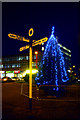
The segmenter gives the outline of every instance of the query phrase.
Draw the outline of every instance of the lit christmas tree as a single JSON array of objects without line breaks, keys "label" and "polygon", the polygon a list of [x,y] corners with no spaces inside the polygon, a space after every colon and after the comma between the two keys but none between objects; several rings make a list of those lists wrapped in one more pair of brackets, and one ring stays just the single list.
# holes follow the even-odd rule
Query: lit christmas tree
[{"label": "lit christmas tree", "polygon": [[[43,56],[43,58],[40,64],[39,68],[39,72],[37,73],[37,77],[35,78],[37,85],[57,85],[55,86],[62,85],[65,81],[66,83],[69,79],[67,75],[67,71],[66,71],[64,59],[63,54],[61,51],[60,46],[59,47],[58,42],[54,35],[54,26],[52,29],[52,33],[50,37],[47,42]],[[56,90],[58,90],[58,87],[56,87]]]}]

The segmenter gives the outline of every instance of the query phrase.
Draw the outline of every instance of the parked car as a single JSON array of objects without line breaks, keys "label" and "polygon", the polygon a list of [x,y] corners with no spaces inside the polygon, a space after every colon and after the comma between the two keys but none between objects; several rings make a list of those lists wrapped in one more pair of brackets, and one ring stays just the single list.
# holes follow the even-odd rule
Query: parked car
[{"label": "parked car", "polygon": [[9,82],[13,80],[9,77],[3,77],[2,80],[2,82]]},{"label": "parked car", "polygon": [[18,77],[12,77],[12,80],[15,81],[20,80]]}]

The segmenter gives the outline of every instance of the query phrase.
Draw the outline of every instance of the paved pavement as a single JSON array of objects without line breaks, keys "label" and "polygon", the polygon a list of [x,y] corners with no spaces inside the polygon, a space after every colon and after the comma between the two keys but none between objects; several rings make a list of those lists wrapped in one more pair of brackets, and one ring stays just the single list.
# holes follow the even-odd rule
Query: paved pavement
[{"label": "paved pavement", "polygon": [[[59,119],[66,120],[79,120],[80,118],[80,109],[79,104],[80,106],[80,102],[79,100],[80,96],[77,95],[80,95],[76,93],[80,93],[80,89],[79,86],[74,86],[76,87],[72,86],[65,89],[69,89],[67,90],[70,91],[71,91],[72,97],[71,95],[71,99],[70,96],[70,92],[69,93],[67,96],[69,95],[69,97],[67,97],[67,101],[64,96],[59,99],[55,98],[51,101],[52,100],[36,100],[34,99],[32,100],[33,108],[31,111],[29,108],[29,99],[25,96],[21,95],[21,83],[3,83],[2,88],[2,95],[3,93],[2,98],[2,120],[34,120],[32,119],[39,120],[45,119],[52,120],[61,120]],[[76,98],[72,96],[75,96],[76,96],[77,99],[73,99]],[[28,88],[25,89],[28,91]],[[69,99],[70,98],[71,100],[70,102]],[[49,95],[48,97],[50,97]],[[23,92],[24,94],[24,91]],[[35,94],[34,95],[35,97]]]}]

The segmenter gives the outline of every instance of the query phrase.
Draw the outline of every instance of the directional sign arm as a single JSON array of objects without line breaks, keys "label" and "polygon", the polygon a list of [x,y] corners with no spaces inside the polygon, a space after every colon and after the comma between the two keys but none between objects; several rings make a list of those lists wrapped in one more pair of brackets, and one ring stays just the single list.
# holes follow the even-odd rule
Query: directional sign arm
[{"label": "directional sign arm", "polygon": [[32,46],[40,45],[48,40],[48,38],[46,37],[44,38],[33,42]]},{"label": "directional sign arm", "polygon": [[25,46],[20,48],[19,51],[21,51],[25,50],[29,48],[29,45],[27,45]]},{"label": "directional sign arm", "polygon": [[[40,45],[48,40],[48,38],[46,37],[37,41],[33,40],[35,42],[32,43],[32,47],[38,45]],[[29,48],[29,45],[27,45],[25,46],[20,48],[19,51],[21,51],[25,50]]]},{"label": "directional sign arm", "polygon": [[13,34],[9,33],[8,35],[10,39],[11,38],[23,41],[29,42],[29,39],[25,39],[24,37]]}]

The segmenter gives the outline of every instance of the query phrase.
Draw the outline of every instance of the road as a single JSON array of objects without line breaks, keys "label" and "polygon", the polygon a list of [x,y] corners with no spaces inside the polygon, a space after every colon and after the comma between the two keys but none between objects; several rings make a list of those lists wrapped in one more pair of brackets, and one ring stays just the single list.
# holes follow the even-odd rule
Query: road
[{"label": "road", "polygon": [[[77,96],[75,90],[75,87],[77,91],[78,92],[80,93],[80,88],[76,87],[78,86],[74,87],[72,87],[72,90],[74,94],[71,96],[76,96],[77,98],[75,101],[74,97],[71,97],[70,102],[68,96],[66,101],[65,97],[62,97],[59,99],[56,98],[51,101],[49,100],[36,100],[34,99],[32,100],[33,108],[31,111],[29,108],[29,99],[25,96],[21,95],[21,83],[17,83],[13,82],[15,83],[3,83],[2,88],[2,117],[3,115],[2,120],[34,120],[32,119],[39,120],[43,120],[41,119],[48,120],[46,119],[50,120],[54,119],[55,120],[61,120],[59,119],[66,120],[79,120],[80,118],[80,109],[79,104],[80,106],[80,102],[79,100],[80,96]],[[71,92],[71,87],[68,87],[70,88],[66,88],[69,89]],[[28,90],[28,88],[25,89]]]}]

